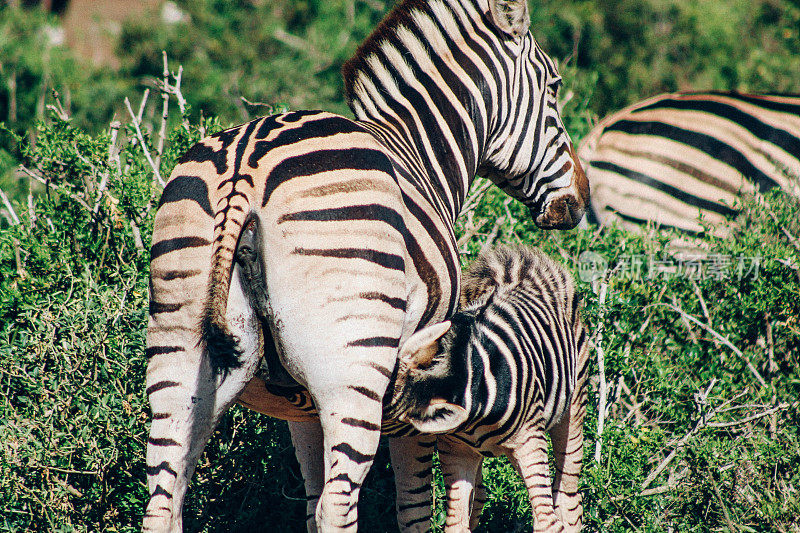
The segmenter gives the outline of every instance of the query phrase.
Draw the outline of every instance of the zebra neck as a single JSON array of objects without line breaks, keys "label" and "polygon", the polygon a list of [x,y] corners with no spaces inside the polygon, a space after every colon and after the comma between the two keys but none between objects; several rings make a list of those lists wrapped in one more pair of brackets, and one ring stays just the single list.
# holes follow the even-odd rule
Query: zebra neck
[{"label": "zebra neck", "polygon": [[343,69],[348,102],[358,120],[378,138],[394,156],[402,171],[441,212],[444,218],[455,221],[474,177],[487,142],[489,95],[494,93],[477,65],[474,20],[476,14],[467,14],[462,7],[439,2],[406,1],[401,3]]}]

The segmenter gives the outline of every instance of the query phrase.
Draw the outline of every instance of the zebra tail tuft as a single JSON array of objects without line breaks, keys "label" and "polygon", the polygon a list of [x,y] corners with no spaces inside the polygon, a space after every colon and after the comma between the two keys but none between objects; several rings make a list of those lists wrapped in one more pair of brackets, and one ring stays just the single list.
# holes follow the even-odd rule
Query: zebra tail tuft
[{"label": "zebra tail tuft", "polygon": [[209,358],[212,370],[216,375],[221,374],[225,376],[231,370],[242,366],[241,358],[242,353],[239,347],[239,339],[229,329],[227,324],[222,316],[208,309],[203,320],[203,338]]},{"label": "zebra tail tuft", "polygon": [[232,262],[223,260],[218,256],[212,269],[210,280],[209,291],[202,323],[202,336],[213,372],[225,376],[231,370],[242,366],[241,360],[242,352],[239,346],[239,338],[232,333],[226,319],[227,304],[229,292]]}]

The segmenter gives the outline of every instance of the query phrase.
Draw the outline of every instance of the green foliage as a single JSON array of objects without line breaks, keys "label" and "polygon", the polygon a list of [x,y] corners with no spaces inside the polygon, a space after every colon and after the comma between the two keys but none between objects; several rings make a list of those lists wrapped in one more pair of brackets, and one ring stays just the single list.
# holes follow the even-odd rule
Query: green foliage
[{"label": "green foliage", "polygon": [[385,14],[367,3],[340,0],[321,0],[233,3],[210,0],[195,0],[180,3],[190,17],[188,21],[169,26],[154,26],[150,20],[129,23],[124,29],[119,49],[126,69],[134,76],[160,76],[162,67],[161,50],[168,50],[171,58],[184,66],[187,83],[193,89],[187,93],[187,100],[197,109],[233,120],[245,121],[260,112],[242,103],[241,96],[251,101],[286,102],[292,108],[318,108],[349,115],[343,100],[339,69]]},{"label": "green foliage", "polygon": [[800,10],[797,4],[783,0],[772,2],[733,0],[722,2],[711,0],[625,0],[613,3],[582,0],[573,2],[544,2],[532,8],[533,30],[543,47],[553,56],[559,58],[571,57],[581,73],[598,75],[592,98],[592,108],[600,117],[638,100],[663,92],[681,90],[739,90],[745,92],[800,92],[800,83],[795,73],[800,71]]}]

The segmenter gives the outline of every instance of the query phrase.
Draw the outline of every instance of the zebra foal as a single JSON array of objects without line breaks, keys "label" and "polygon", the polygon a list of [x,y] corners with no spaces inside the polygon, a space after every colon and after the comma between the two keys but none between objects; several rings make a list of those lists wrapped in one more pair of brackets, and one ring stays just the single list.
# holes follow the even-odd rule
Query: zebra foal
[{"label": "zebra foal", "polygon": [[677,230],[689,239],[703,235],[708,225],[715,236],[724,237],[725,218],[736,215],[743,196],[778,187],[800,199],[800,95],[755,95],[732,92],[664,93],[633,105],[603,119],[582,142],[578,152],[592,186],[592,197],[587,216],[589,222],[608,224],[615,221],[623,227],[635,230],[648,223]]},{"label": "zebra foal", "polygon": [[[401,348],[397,378],[389,412],[425,433],[436,433],[449,501],[445,531],[468,531],[478,520],[469,514],[483,456],[507,455],[515,465],[527,487],[534,518],[534,531],[579,531],[582,525],[582,499],[577,487],[582,461],[583,429],[586,395],[587,335],[579,315],[580,300],[570,275],[558,264],[536,249],[499,247],[479,257],[464,275],[460,311],[444,322],[418,331]],[[550,431],[556,470],[554,482],[549,476],[547,446],[544,433]]]}]

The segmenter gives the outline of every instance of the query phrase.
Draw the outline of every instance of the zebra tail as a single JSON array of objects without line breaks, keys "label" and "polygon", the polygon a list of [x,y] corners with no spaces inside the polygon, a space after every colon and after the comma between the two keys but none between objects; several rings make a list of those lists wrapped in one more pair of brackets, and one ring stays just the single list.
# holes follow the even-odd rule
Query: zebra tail
[{"label": "zebra tail", "polygon": [[[212,265],[209,281],[209,285],[202,324],[202,337],[205,344],[212,370],[217,374],[227,375],[230,370],[241,367],[243,353],[239,346],[239,338],[231,331],[227,319],[227,306],[234,263],[236,246],[250,209],[228,210],[222,223],[217,225],[211,261]],[[228,228],[237,229],[229,232]]]}]

